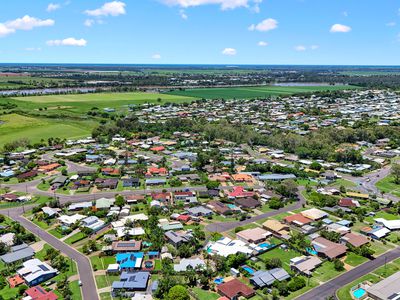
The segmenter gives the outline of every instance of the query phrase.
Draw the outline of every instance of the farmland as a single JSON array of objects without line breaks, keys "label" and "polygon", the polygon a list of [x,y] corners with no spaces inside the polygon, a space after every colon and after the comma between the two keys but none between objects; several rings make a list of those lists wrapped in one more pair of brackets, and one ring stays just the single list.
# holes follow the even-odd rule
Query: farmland
[{"label": "farmland", "polygon": [[223,88],[204,88],[181,90],[176,90],[167,93],[170,95],[174,95],[192,97],[198,98],[215,99],[223,98],[228,99],[240,99],[238,98],[247,99],[261,97],[282,96],[300,93],[305,93],[317,91],[338,90],[357,88],[352,86],[341,86],[276,86],[254,87]]},{"label": "farmland", "polygon": [[1,124],[0,125],[0,148],[6,143],[21,138],[27,138],[32,142],[38,142],[42,139],[46,140],[51,137],[70,138],[74,138],[85,137],[91,134],[91,129],[95,126],[95,122],[85,121],[59,120],[24,116],[16,114],[8,114],[0,117]]},{"label": "farmland", "polygon": [[161,104],[169,102],[178,103],[189,102],[196,99],[186,96],[178,96],[153,93],[135,92],[129,93],[102,93],[80,94],[57,95],[35,96],[8,98],[0,101],[16,104],[20,109],[34,109],[32,110],[46,109],[46,114],[56,113],[61,111],[78,114],[86,113],[86,112],[95,107],[101,109],[109,107],[118,110],[130,105],[139,105],[149,103],[156,103]]}]

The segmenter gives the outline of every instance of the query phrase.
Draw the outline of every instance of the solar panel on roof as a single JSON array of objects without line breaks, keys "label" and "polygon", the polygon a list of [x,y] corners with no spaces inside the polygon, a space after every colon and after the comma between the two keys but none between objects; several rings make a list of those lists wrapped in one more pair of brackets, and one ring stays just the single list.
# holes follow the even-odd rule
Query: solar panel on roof
[{"label": "solar panel on roof", "polygon": [[137,245],[134,243],[126,243],[122,244],[117,244],[117,247],[134,247]]},{"label": "solar panel on roof", "polygon": [[49,269],[44,265],[39,265],[38,267],[44,271],[49,271]]}]

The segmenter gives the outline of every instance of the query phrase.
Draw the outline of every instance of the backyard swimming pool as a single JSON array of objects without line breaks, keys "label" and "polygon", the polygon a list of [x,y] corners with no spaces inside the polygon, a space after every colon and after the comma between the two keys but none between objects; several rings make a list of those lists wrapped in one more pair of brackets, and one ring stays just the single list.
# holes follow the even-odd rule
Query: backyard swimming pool
[{"label": "backyard swimming pool", "polygon": [[366,292],[363,288],[359,288],[353,291],[353,296],[357,299],[359,299],[363,297],[366,293]]},{"label": "backyard swimming pool", "polygon": [[253,275],[255,272],[256,271],[248,266],[243,266],[242,268],[251,275]]}]

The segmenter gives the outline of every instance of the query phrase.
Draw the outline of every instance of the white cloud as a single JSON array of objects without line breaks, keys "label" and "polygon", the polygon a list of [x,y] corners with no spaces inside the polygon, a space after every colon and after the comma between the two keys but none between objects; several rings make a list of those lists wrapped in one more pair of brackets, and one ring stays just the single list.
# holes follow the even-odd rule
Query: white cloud
[{"label": "white cloud", "polygon": [[160,0],[164,3],[171,6],[179,6],[184,8],[200,6],[205,5],[219,5],[222,10],[234,9],[242,7],[246,8],[250,8],[253,3],[253,10],[259,11],[259,4],[263,0]]},{"label": "white cloud", "polygon": [[68,38],[61,40],[50,40],[45,43],[49,46],[75,46],[82,47],[87,45],[87,41],[84,39],[77,39],[70,37],[72,38]]},{"label": "white cloud", "polygon": [[157,53],[152,55],[152,59],[157,59],[155,60],[161,59],[161,55]]},{"label": "white cloud", "polygon": [[10,34],[14,33],[18,30],[22,30],[26,31],[34,29],[36,27],[40,27],[53,26],[55,23],[55,21],[51,19],[42,20],[34,17],[30,17],[29,15],[25,15],[24,17],[15,19],[15,20],[8,21],[4,23],[0,23],[0,37],[4,37]]},{"label": "white cloud", "polygon": [[25,15],[24,17],[20,18],[10,21],[6,22],[5,25],[7,28],[15,30],[31,30],[36,27],[54,26],[55,22],[55,21],[51,19],[42,20],[34,17],[30,17],[29,15]]},{"label": "white cloud", "polygon": [[187,20],[188,19],[188,15],[186,14],[185,10],[181,9],[179,12],[180,15],[182,19]]},{"label": "white cloud", "polygon": [[268,43],[264,41],[260,41],[259,43],[258,41],[258,46],[264,47],[269,45],[268,44]]},{"label": "white cloud", "polygon": [[340,24],[335,24],[331,26],[330,31],[330,32],[335,33],[339,32],[341,33],[345,33],[351,31],[351,27],[350,27],[346,25]]},{"label": "white cloud", "polygon": [[302,51],[306,51],[307,48],[303,45],[297,45],[299,46],[295,46],[294,49],[297,51],[301,52]]},{"label": "white cloud", "polygon": [[392,27],[396,26],[396,22],[393,21],[391,22],[386,23],[386,26],[391,27]]},{"label": "white cloud", "polygon": [[233,48],[225,48],[224,50],[223,48],[222,54],[225,55],[229,56],[233,56],[237,54],[237,50]]},{"label": "white cloud", "polygon": [[126,4],[124,2],[118,1],[111,1],[113,2],[108,2],[106,3],[101,7],[97,9],[91,10],[86,10],[85,13],[90,16],[100,17],[103,16],[117,16],[126,14],[126,12],[125,8]]},{"label": "white cloud", "polygon": [[277,28],[278,27],[278,23],[277,20],[270,18],[268,18],[257,24],[254,24],[250,25],[248,29],[251,31],[259,31],[264,32],[272,30]]},{"label": "white cloud", "polygon": [[11,29],[9,28],[4,24],[0,23],[0,37],[3,37],[15,32],[15,29]]},{"label": "white cloud", "polygon": [[49,4],[48,5],[46,11],[49,12],[51,12],[57,10],[61,8],[61,5],[57,3],[51,3]]},{"label": "white cloud", "polygon": [[310,48],[312,50],[317,50],[319,47],[319,45],[311,45]]}]

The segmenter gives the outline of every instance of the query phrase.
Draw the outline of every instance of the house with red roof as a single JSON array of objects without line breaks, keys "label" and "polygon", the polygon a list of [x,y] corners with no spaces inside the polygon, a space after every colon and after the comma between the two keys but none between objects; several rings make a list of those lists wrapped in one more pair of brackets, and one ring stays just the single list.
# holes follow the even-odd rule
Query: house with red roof
[{"label": "house with red roof", "polygon": [[227,282],[221,284],[217,286],[217,290],[219,294],[226,297],[231,300],[233,300],[237,299],[241,297],[249,298],[255,295],[255,290],[235,278]]},{"label": "house with red roof", "polygon": [[254,192],[246,191],[245,191],[244,187],[240,186],[236,186],[238,187],[234,187],[232,192],[228,193],[228,197],[231,198],[241,198],[252,197],[256,194]]},{"label": "house with red roof", "polygon": [[291,215],[284,218],[284,220],[286,223],[300,227],[304,226],[305,225],[309,224],[314,221],[306,217],[299,213],[296,214],[292,215]]},{"label": "house with red roof", "polygon": [[25,295],[33,300],[56,300],[59,298],[58,297],[54,292],[50,291],[48,292],[45,290],[40,286],[36,286],[30,288],[25,291]]},{"label": "house with red roof", "polygon": [[358,201],[351,198],[342,198],[341,200],[340,198],[338,205],[342,207],[360,207],[360,203]]},{"label": "house with red roof", "polygon": [[157,146],[150,148],[151,151],[156,152],[161,152],[165,150],[165,147],[163,146]]},{"label": "house with red roof", "polygon": [[168,175],[168,171],[167,169],[163,167],[159,168],[155,167],[149,167],[146,174],[147,177],[154,176],[164,176]]}]

